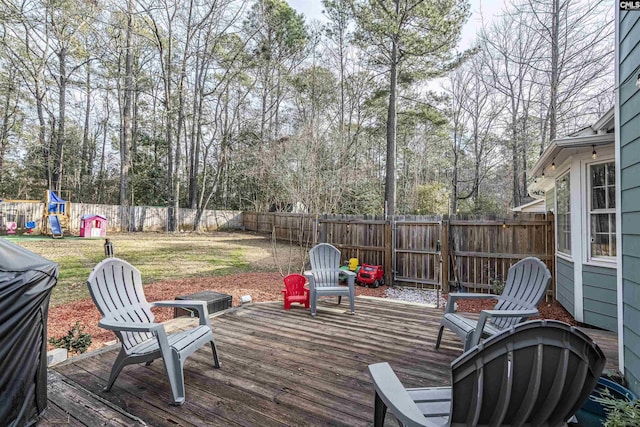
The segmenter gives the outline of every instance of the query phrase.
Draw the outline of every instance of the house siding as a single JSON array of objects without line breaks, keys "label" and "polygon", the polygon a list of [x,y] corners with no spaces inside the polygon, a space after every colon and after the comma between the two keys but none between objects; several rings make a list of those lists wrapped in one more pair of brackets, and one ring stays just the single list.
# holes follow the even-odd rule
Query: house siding
[{"label": "house siding", "polygon": [[574,295],[574,267],[573,262],[562,259],[563,258],[556,257],[557,261],[556,276],[556,300],[573,316],[575,316]]},{"label": "house siding", "polygon": [[619,131],[620,151],[620,200],[622,259],[621,271],[623,295],[623,332],[624,342],[623,346],[625,375],[631,389],[636,393],[640,393],[640,337],[636,329],[640,322],[640,208],[637,197],[640,192],[640,157],[640,91],[634,83],[637,78],[640,59],[640,13],[620,11],[618,17],[618,57],[617,78],[620,85],[618,110],[620,127]]},{"label": "house siding", "polygon": [[583,299],[584,323],[611,331],[617,331],[617,272],[615,268],[610,268],[588,265],[583,265]]},{"label": "house siding", "polygon": [[555,188],[553,188],[545,192],[545,209],[548,213],[550,211],[555,213]]}]

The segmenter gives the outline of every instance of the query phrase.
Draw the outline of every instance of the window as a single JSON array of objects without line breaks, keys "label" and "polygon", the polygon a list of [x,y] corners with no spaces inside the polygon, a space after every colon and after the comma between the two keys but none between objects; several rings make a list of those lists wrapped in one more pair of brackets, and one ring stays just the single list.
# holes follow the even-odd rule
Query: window
[{"label": "window", "polygon": [[612,257],[616,257],[616,233],[615,188],[615,162],[595,164],[589,165],[590,203],[589,209],[590,231],[590,253],[592,258]]},{"label": "window", "polygon": [[556,180],[557,227],[557,241],[558,251],[568,254],[571,254],[571,219],[570,196],[570,178],[569,173],[567,173]]}]

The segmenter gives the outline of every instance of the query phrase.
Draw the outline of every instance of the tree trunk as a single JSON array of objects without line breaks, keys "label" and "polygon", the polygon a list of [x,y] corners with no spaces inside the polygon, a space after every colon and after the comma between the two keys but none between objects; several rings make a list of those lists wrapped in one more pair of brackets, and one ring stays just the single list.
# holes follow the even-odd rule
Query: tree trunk
[{"label": "tree trunk", "polygon": [[121,212],[121,232],[129,232],[129,176],[131,160],[130,155],[132,132],[132,107],[133,85],[133,11],[133,0],[128,0],[125,64],[125,81],[124,100],[122,112],[122,117],[123,131],[121,132],[120,153],[121,166],[120,169],[120,186],[119,203],[122,207]]},{"label": "tree trunk", "polygon": [[2,114],[2,124],[0,127],[0,182],[3,182],[4,168],[4,158],[9,146],[9,140],[10,120],[12,120],[12,109],[15,114],[15,108],[11,108],[11,101],[12,95],[15,95],[14,91],[8,87],[4,95]]},{"label": "tree trunk", "polygon": [[395,213],[395,202],[396,198],[395,177],[396,147],[397,115],[396,107],[397,105],[397,88],[398,66],[398,49],[397,40],[394,39],[391,52],[390,87],[386,134],[387,143],[386,164],[385,191],[385,216],[392,217]]},{"label": "tree trunk", "polygon": [[80,179],[78,183],[78,188],[77,195],[82,201],[85,195],[85,190],[83,186],[84,180],[91,178],[91,172],[92,148],[89,141],[89,134],[91,107],[92,92],[91,91],[91,68],[89,62],[86,65],[86,91],[87,97],[85,107],[85,114],[83,131],[82,142],[81,164],[80,169]]},{"label": "tree trunk", "polygon": [[55,153],[52,184],[55,191],[61,196],[60,192],[62,186],[64,153],[65,133],[66,98],[67,73],[66,68],[66,60],[67,50],[64,46],[57,54],[59,62],[59,88],[58,111],[58,126],[56,138]]},{"label": "tree trunk", "polygon": [[549,130],[549,134],[550,142],[557,138],[557,112],[558,90],[559,64],[559,0],[553,0],[552,24],[551,35],[552,42],[551,51],[551,71],[550,94],[550,107]]},{"label": "tree trunk", "polygon": [[513,191],[513,200],[514,206],[519,206],[521,203],[520,189],[519,168],[519,163],[518,140],[517,142],[518,136],[516,119],[517,118],[513,117],[512,124],[512,161],[513,175],[512,179]]},{"label": "tree trunk", "polygon": [[47,142],[46,135],[46,118],[45,120],[43,101],[44,95],[41,94],[41,89],[38,81],[35,85],[35,94],[36,108],[38,119],[38,123],[39,127],[38,132],[38,143],[41,148],[43,156],[45,172],[45,177],[47,185],[47,188],[52,188],[52,179],[51,156],[50,144]]}]

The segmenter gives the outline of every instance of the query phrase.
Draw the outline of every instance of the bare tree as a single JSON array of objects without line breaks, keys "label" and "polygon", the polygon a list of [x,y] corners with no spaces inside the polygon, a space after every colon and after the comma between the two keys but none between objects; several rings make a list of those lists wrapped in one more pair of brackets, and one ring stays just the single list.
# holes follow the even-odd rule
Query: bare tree
[{"label": "bare tree", "polygon": [[497,151],[496,147],[497,135],[496,129],[504,106],[502,102],[503,96],[497,93],[496,89],[486,83],[485,78],[488,71],[485,64],[479,56],[472,56],[461,67],[451,73],[449,77],[449,94],[451,101],[451,125],[452,129],[451,150],[453,158],[451,180],[452,187],[451,196],[451,210],[455,213],[458,209],[458,200],[472,199],[477,208],[480,192],[480,186],[488,171],[497,164]]},{"label": "bare tree", "polygon": [[535,83],[541,85],[541,94],[549,94],[540,98],[543,121],[540,149],[541,153],[549,141],[557,138],[559,129],[565,133],[570,132],[574,123],[573,117],[580,117],[583,123],[591,118],[587,105],[592,100],[613,87],[613,14],[611,2],[603,0],[574,1],[566,0],[527,0],[517,5],[515,13],[522,13],[525,17],[521,24],[539,37],[546,48],[539,51],[540,56],[533,64],[544,79],[537,79]]},{"label": "bare tree", "polygon": [[522,122],[522,117],[526,117],[526,112],[530,111],[531,96],[532,92],[531,84],[535,70],[534,65],[544,47],[539,37],[524,24],[525,16],[518,13],[513,14],[506,14],[488,28],[483,29],[480,36],[480,52],[482,63],[488,74],[486,82],[504,96],[506,102],[505,110],[509,116],[505,118],[511,161],[512,201],[514,206],[520,205],[526,195],[526,172],[525,161],[527,154],[527,133],[522,130],[528,122]]}]

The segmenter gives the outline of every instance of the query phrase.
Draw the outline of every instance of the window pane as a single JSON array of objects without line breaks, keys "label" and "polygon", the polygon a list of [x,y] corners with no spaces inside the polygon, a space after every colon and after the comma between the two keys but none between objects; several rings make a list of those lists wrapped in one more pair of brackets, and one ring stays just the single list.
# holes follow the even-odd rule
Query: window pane
[{"label": "window pane", "polygon": [[606,164],[607,170],[607,182],[609,186],[615,186],[615,164],[616,163],[612,162]]},{"label": "window pane", "polygon": [[607,233],[609,230],[609,214],[597,214],[592,216],[592,233]]},{"label": "window pane", "polygon": [[616,206],[615,193],[615,162],[590,165],[590,176],[591,180],[590,185],[591,198],[590,205],[590,219],[591,225],[590,230],[591,252],[591,257],[613,257],[616,253],[615,243],[616,223],[615,204]]},{"label": "window pane", "polygon": [[603,253],[603,249],[601,245],[596,243],[592,243],[591,246],[591,253],[593,257],[596,257],[604,255]]},{"label": "window pane", "polygon": [[597,233],[594,235],[595,239],[595,243],[598,244],[607,244],[609,241],[609,235],[604,233]]},{"label": "window pane", "polygon": [[569,254],[571,253],[571,224],[570,201],[570,182],[569,175],[567,174],[556,181],[556,194],[557,214],[556,218],[557,224],[557,247],[559,251]]},{"label": "window pane", "polygon": [[592,210],[599,209],[606,209],[606,198],[605,200],[606,193],[605,188],[592,188]]},{"label": "window pane", "polygon": [[617,255],[616,240],[616,236],[617,235],[613,234],[611,236],[611,256],[615,256]]},{"label": "window pane", "polygon": [[592,256],[609,256],[609,234],[596,234],[591,237],[595,240],[594,241],[591,246],[591,252]]},{"label": "window pane", "polygon": [[616,215],[614,214],[609,214],[610,218],[610,222],[611,226],[610,227],[610,231],[615,234],[616,230]]},{"label": "window pane", "polygon": [[613,209],[615,208],[615,187],[613,186],[609,186],[611,187],[607,187],[608,199],[608,206],[606,207]]},{"label": "window pane", "polygon": [[595,186],[605,186],[605,164],[599,164],[597,165],[591,165],[591,183],[592,187]]}]

